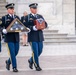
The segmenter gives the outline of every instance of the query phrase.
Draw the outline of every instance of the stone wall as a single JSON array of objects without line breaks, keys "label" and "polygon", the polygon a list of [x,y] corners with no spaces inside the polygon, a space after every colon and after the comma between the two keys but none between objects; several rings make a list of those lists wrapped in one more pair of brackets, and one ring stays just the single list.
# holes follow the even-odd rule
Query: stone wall
[{"label": "stone wall", "polygon": [[21,17],[22,16],[24,11],[28,11],[26,12],[30,13],[28,5],[31,3],[36,2],[39,4],[38,9],[38,13],[42,14],[47,22],[49,26],[49,29],[59,30],[59,33],[62,33],[75,34],[75,0],[7,0],[7,2],[10,2],[8,3],[13,2],[16,4],[16,9],[15,7],[16,13],[16,14],[20,16]]},{"label": "stone wall", "polygon": [[[63,20],[63,25],[64,29],[63,30],[67,32],[69,33],[67,34],[72,34],[70,33],[75,34],[75,0],[63,0],[63,16],[62,14],[63,18],[62,22]],[[66,27],[66,28],[65,29],[65,27]]]}]

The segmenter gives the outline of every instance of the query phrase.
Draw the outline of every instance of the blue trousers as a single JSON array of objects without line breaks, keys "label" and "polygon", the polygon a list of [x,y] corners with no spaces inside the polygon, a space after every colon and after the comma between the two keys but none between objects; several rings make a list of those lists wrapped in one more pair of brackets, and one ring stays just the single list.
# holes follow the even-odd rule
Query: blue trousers
[{"label": "blue trousers", "polygon": [[30,57],[30,62],[35,64],[36,65],[34,66],[39,65],[39,56],[41,55],[43,47],[43,42],[31,42],[31,46],[33,53],[31,59]]},{"label": "blue trousers", "polygon": [[16,57],[18,53],[19,49],[19,43],[16,43],[11,42],[7,43],[10,55],[10,58],[8,60],[8,64],[11,64],[12,62],[12,68],[17,68],[17,64]]}]

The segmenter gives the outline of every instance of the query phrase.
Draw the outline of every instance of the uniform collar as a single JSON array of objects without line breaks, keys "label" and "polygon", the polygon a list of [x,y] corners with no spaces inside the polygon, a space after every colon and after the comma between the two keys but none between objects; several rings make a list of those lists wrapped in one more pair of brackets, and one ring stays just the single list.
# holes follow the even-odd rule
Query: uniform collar
[{"label": "uniform collar", "polygon": [[14,14],[13,14],[11,15],[10,13],[9,16],[12,17],[12,15],[13,15],[14,18]]},{"label": "uniform collar", "polygon": [[30,13],[34,16],[38,14],[36,14]]}]

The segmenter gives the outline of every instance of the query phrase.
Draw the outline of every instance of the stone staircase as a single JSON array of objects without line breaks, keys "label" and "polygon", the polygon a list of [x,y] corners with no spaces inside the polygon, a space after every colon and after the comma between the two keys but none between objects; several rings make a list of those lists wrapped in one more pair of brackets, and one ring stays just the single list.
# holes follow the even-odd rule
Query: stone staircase
[{"label": "stone staircase", "polygon": [[44,29],[44,36],[45,40],[44,43],[47,44],[65,44],[70,43],[68,44],[76,43],[76,36],[75,35],[71,35],[60,33],[58,33],[58,30],[50,30],[46,29],[45,31]]},{"label": "stone staircase", "polygon": [[[43,31],[45,42],[44,40],[44,44],[72,44],[76,43],[76,36],[75,35],[71,35],[60,33],[58,33],[58,30],[52,30],[46,29]],[[22,44],[22,37],[21,39],[22,34],[20,34],[20,40]]]},{"label": "stone staircase", "polygon": [[0,18],[6,14],[7,12],[5,6],[7,3],[5,0],[0,0]]}]

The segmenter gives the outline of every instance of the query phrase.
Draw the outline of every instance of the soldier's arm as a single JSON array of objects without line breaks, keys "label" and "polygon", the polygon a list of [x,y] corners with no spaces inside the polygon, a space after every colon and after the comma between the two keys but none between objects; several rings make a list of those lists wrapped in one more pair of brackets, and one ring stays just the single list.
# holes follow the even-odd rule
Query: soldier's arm
[{"label": "soldier's arm", "polygon": [[5,16],[2,17],[2,22],[1,27],[4,28],[5,26]]},{"label": "soldier's arm", "polygon": [[5,16],[2,17],[2,22],[0,26],[0,30],[3,35],[2,31],[5,27]]},{"label": "soldier's arm", "polygon": [[30,29],[31,30],[33,30],[33,24],[32,26],[30,25],[29,24],[29,19],[28,14],[25,19],[25,21],[26,21],[24,25]]},{"label": "soldier's arm", "polygon": [[25,20],[26,22],[25,21],[24,25],[29,28],[28,23],[28,16],[26,16]]},{"label": "soldier's arm", "polygon": [[4,35],[2,31],[5,27],[5,16],[2,17],[2,22],[0,26],[0,30],[2,38],[4,38],[5,35]]}]

